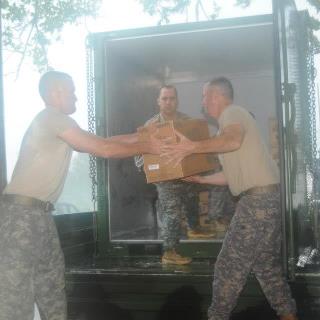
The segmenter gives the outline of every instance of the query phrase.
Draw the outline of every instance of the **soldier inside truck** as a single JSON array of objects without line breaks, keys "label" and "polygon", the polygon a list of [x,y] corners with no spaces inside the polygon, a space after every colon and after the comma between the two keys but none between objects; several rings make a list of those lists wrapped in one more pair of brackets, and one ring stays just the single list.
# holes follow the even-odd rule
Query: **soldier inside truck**
[{"label": "soldier inside truck", "polygon": [[[157,212],[155,213],[161,221],[161,237],[163,240],[163,255],[161,260],[163,264],[176,264],[180,265],[189,264],[192,259],[188,257],[182,257],[176,250],[181,236],[185,232],[188,239],[212,239],[217,237],[217,233],[225,232],[228,222],[224,214],[225,209],[228,215],[233,214],[233,200],[229,193],[228,188],[222,187],[211,188],[209,196],[210,202],[208,209],[212,214],[206,223],[200,223],[199,208],[199,196],[200,188],[195,184],[187,183],[182,180],[176,179],[177,180],[161,181],[155,183],[158,195],[157,199]],[[159,112],[146,122],[145,125],[156,124],[160,124],[166,121],[178,121],[190,119],[188,115],[178,111],[178,93],[176,87],[172,85],[163,85],[159,90],[159,94],[157,101],[159,108]],[[135,158],[136,165],[140,168],[143,166],[143,155]],[[217,216],[217,220],[213,219]],[[186,232],[182,229],[187,229]]]}]

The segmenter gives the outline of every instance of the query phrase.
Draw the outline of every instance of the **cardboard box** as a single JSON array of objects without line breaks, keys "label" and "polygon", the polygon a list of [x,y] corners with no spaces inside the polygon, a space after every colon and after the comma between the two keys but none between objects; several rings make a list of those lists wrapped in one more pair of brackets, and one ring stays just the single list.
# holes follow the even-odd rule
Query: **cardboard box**
[{"label": "cardboard box", "polygon": [[[207,154],[193,154],[182,160],[182,162],[175,167],[171,164],[165,164],[166,160],[158,155],[145,154],[143,155],[144,165],[144,169],[148,183],[177,179],[212,170],[218,166],[217,157],[212,152]],[[207,122],[205,120],[195,119],[189,119],[191,120],[170,121],[157,125],[157,137],[162,138],[171,138],[175,141],[177,141],[177,137],[174,132],[175,130],[181,133],[191,140],[194,141],[204,140],[209,138],[209,131]],[[152,133],[153,132],[146,128],[139,131],[141,141],[147,141]]]}]

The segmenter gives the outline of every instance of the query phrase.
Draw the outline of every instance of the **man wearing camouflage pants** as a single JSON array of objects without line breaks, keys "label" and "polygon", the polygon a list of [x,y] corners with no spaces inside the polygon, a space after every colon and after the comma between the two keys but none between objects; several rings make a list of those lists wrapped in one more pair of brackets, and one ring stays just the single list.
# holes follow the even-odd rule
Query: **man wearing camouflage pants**
[{"label": "man wearing camouflage pants", "polygon": [[207,140],[192,142],[177,132],[181,142],[173,146],[166,146],[164,152],[175,163],[192,153],[215,152],[219,153],[219,158],[223,171],[213,175],[201,177],[197,176],[187,179],[192,182],[209,183],[219,185],[228,185],[233,195],[240,197],[233,217],[225,237],[215,265],[212,293],[212,302],[208,312],[209,320],[228,320],[231,313],[236,304],[239,295],[246,281],[250,271],[254,273],[265,295],[273,309],[277,312],[281,320],[297,320],[295,303],[291,296],[290,289],[282,274],[280,254],[281,242],[281,224],[279,190],[279,173],[275,162],[271,159],[258,128],[255,120],[249,112],[243,108],[233,104],[233,90],[231,82],[224,77],[214,79],[205,85],[203,89],[203,105],[208,115],[218,120],[219,126],[219,132],[217,136]]},{"label": "man wearing camouflage pants", "polygon": [[81,129],[69,115],[75,112],[76,95],[73,80],[68,74],[56,71],[49,71],[42,76],[39,83],[39,91],[46,107],[34,118],[23,139],[18,159],[11,180],[0,197],[0,320],[34,320],[34,303],[37,303],[42,320],[67,320],[64,274],[64,258],[61,250],[55,225],[51,213],[53,207],[52,203],[56,201],[61,193],[68,169],[73,149],[105,158],[115,157],[119,158],[144,153],[160,153],[161,142],[155,139],[150,143],[139,143],[137,134],[118,136],[107,138],[98,137]]},{"label": "man wearing camouflage pants", "polygon": [[[232,196],[228,186],[214,185],[207,185],[208,197],[208,217],[206,222],[212,229],[216,231],[219,236],[223,235],[226,231],[234,214],[236,205],[236,197]],[[213,173],[216,173],[222,170],[219,166]]]},{"label": "man wearing camouflage pants", "polygon": [[[200,223],[198,214],[199,208],[199,189],[197,185],[193,184],[189,184],[181,180],[174,180],[155,183],[158,193],[158,214],[162,223],[162,230],[163,246],[164,252],[162,258],[162,263],[167,264],[175,264],[182,265],[191,263],[191,258],[182,256],[176,251],[181,235],[182,217],[186,217],[189,230],[187,232],[188,238],[197,239],[205,239],[212,238],[216,233],[204,230],[200,227]],[[178,111],[178,96],[176,88],[171,85],[165,85],[159,89],[159,96],[157,100],[160,112],[147,121],[145,125],[160,123],[171,120],[184,120],[191,119],[187,115]],[[137,167],[143,166],[143,161],[142,157],[135,157]]]}]

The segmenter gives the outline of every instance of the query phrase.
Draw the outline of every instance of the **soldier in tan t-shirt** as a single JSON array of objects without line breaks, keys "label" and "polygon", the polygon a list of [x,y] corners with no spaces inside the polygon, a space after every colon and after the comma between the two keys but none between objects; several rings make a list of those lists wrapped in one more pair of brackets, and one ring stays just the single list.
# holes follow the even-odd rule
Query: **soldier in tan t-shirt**
[{"label": "soldier in tan t-shirt", "polygon": [[212,298],[212,303],[208,310],[209,320],[228,320],[232,311],[236,305],[238,297],[251,271],[255,274],[269,303],[279,316],[281,320],[296,320],[296,307],[288,285],[282,275],[282,267],[280,262],[281,236],[281,225],[279,179],[278,168],[271,158],[263,141],[255,120],[249,112],[241,107],[233,105],[233,90],[231,82],[222,76],[211,81],[204,86],[203,93],[203,105],[208,116],[217,119],[219,123],[219,132],[217,136],[207,140],[196,142],[191,141],[179,133],[181,143],[165,147],[164,154],[170,158],[173,163],[181,161],[184,157],[193,153],[200,153],[213,152],[218,153],[223,171],[210,176],[195,176],[185,180],[195,182],[219,185],[229,185],[232,194],[240,198],[215,265]]},{"label": "soldier in tan t-shirt", "polygon": [[[183,265],[191,263],[192,259],[181,255],[177,251],[177,249],[181,235],[182,216],[185,215],[188,225],[188,229],[187,234],[189,238],[202,239],[213,238],[214,232],[201,228],[198,214],[199,198],[199,185],[193,184],[177,179],[177,180],[159,182],[155,183],[158,195],[158,214],[162,222],[161,231],[163,242],[163,254],[161,260],[163,264],[170,264]],[[167,121],[173,121],[191,119],[188,115],[178,111],[178,93],[176,87],[169,85],[163,85],[159,91],[159,95],[157,100],[159,108],[159,113],[155,115],[145,123],[145,126],[153,124],[163,123]],[[141,156],[135,158],[137,167],[143,166],[143,157]]]},{"label": "soldier in tan t-shirt", "polygon": [[67,320],[64,275],[64,260],[54,222],[51,215],[52,205],[60,195],[69,166],[72,150],[89,153],[99,157],[108,158],[121,158],[146,153],[160,153],[161,142],[155,139],[151,142],[145,143],[139,142],[137,133],[107,138],[99,137],[82,130],[69,115],[75,112],[76,97],[74,84],[72,78],[66,73],[54,71],[49,71],[42,76],[39,83],[39,91],[46,107],[37,115],[30,125],[23,139],[18,159],[11,179],[0,198],[0,318],[7,320],[33,320],[34,308],[34,303],[37,303],[42,319],[53,320]]}]

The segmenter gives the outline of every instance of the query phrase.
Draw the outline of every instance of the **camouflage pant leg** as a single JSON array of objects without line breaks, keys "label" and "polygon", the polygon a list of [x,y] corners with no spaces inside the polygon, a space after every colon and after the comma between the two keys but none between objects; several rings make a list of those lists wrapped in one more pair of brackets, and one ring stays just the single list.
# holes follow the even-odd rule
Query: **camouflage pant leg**
[{"label": "camouflage pant leg", "polygon": [[210,219],[215,219],[229,216],[230,220],[234,213],[235,209],[235,201],[230,191],[228,186],[216,186],[214,185],[209,187],[208,211],[209,209],[208,215]]},{"label": "camouflage pant leg", "polygon": [[55,223],[54,222],[51,213],[45,213],[44,220],[42,237],[44,238],[41,247],[41,254],[39,255],[39,259],[35,269],[34,286],[35,286],[36,300],[42,320],[63,320],[67,319],[67,307],[65,291],[65,269],[64,256],[61,247],[60,242]]},{"label": "camouflage pant leg", "polygon": [[272,306],[279,314],[295,312],[295,304],[291,297],[289,289],[282,276],[280,258],[280,247],[281,227],[279,195],[274,193],[263,195],[259,195],[242,197],[238,203],[235,214],[225,238],[222,247],[215,265],[213,286],[212,303],[208,310],[209,320],[228,320],[231,312],[235,306],[239,295],[247,279],[248,274],[252,270],[256,273],[263,290]]},{"label": "camouflage pant leg", "polygon": [[181,234],[181,209],[182,205],[181,198],[174,185],[170,182],[164,182],[166,183],[157,184],[159,207],[158,205],[159,214],[162,218],[162,228],[163,246],[165,250],[175,249],[178,245]]},{"label": "camouflage pant leg", "polygon": [[179,193],[181,198],[182,204],[182,214],[186,217],[189,228],[192,229],[198,228],[200,224],[199,213],[199,188],[197,184],[182,182],[181,181],[181,185]]},{"label": "camouflage pant leg", "polygon": [[262,211],[262,212],[257,211],[257,215],[261,220],[265,217],[273,216],[275,218],[269,220],[266,230],[266,234],[260,247],[258,258],[253,262],[252,270],[256,277],[266,297],[272,308],[276,311],[278,315],[283,315],[292,313],[296,313],[296,306],[295,302],[292,298],[290,288],[284,277],[281,261],[281,222],[279,194],[275,193],[263,200],[264,201],[263,207],[269,207],[267,212]]},{"label": "camouflage pant leg", "polygon": [[34,303],[36,302],[43,320],[66,320],[66,303],[64,287],[64,261],[54,223],[50,213],[45,213],[40,210],[32,210],[16,205],[0,202],[0,308],[1,320],[33,320],[34,314]]}]

